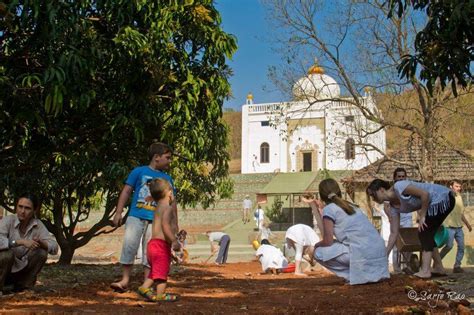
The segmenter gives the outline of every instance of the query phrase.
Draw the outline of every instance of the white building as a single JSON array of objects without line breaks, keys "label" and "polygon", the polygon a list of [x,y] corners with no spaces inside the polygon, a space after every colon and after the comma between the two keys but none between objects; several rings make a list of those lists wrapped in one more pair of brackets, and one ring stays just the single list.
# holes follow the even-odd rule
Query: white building
[{"label": "white building", "polygon": [[[241,167],[243,173],[289,172],[316,171],[320,169],[337,170],[354,170],[362,168],[374,162],[382,156],[376,149],[386,152],[385,131],[377,124],[366,119],[358,107],[352,105],[355,99],[349,98],[341,98],[339,86],[334,79],[324,73],[322,67],[314,66],[308,70],[308,75],[297,81],[293,88],[294,101],[289,102],[254,104],[252,95],[248,94],[246,104],[242,108],[242,152]],[[370,92],[367,89],[365,95],[360,100],[364,107],[371,111],[377,110]]]}]

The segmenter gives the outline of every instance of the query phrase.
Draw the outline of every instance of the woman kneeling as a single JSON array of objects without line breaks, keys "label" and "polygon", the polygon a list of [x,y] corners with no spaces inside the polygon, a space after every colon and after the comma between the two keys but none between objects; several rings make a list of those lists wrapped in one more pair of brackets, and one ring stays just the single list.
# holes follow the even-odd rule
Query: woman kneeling
[{"label": "woman kneeling", "polygon": [[57,254],[58,250],[58,245],[54,238],[50,234],[42,222],[35,217],[35,212],[39,210],[39,202],[37,198],[30,194],[25,194],[20,197],[15,205],[16,214],[7,216],[0,220],[0,292],[2,292],[5,284],[14,286],[14,291],[20,291],[24,289],[32,288],[35,284],[38,273],[40,272],[47,259],[48,254]]},{"label": "woman kneeling", "polygon": [[319,184],[319,193],[323,202],[305,198],[305,202],[309,203],[315,216],[321,216],[319,210],[322,209],[322,228],[323,239],[315,245],[313,249],[307,252],[321,265],[348,281],[351,285],[377,282],[390,277],[384,241],[362,211],[354,205],[342,199],[341,191],[336,181],[332,179],[326,179]]}]

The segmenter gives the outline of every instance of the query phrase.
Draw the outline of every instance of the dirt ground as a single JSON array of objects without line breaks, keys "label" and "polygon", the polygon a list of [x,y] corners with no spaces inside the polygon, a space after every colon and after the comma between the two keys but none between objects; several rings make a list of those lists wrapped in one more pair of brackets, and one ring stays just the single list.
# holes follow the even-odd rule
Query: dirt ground
[{"label": "dirt ground", "polygon": [[74,264],[68,267],[62,267],[56,264],[47,265],[40,274],[39,283],[34,290],[0,297],[0,314],[13,313],[29,314],[46,313],[118,313],[122,314],[159,312],[181,314],[224,314],[247,313],[258,314],[353,313],[422,313],[426,311],[433,313],[458,313],[469,312],[468,308],[446,298],[428,298],[416,301],[408,297],[409,290],[414,290],[420,297],[425,292],[433,294],[440,294],[438,286],[432,281],[424,281],[402,275],[393,276],[390,280],[375,284],[352,286],[347,285],[339,278],[323,270],[310,272],[308,277],[296,277],[292,274],[283,274],[277,275],[261,274],[261,268],[258,262],[230,263],[223,266],[196,264],[185,265],[174,269],[169,282],[169,292],[181,294],[181,299],[174,303],[154,303],[146,302],[135,293],[141,277],[139,267],[134,268],[132,290],[126,293],[114,293],[109,288],[109,284],[120,277],[121,271],[119,264],[95,265]]}]

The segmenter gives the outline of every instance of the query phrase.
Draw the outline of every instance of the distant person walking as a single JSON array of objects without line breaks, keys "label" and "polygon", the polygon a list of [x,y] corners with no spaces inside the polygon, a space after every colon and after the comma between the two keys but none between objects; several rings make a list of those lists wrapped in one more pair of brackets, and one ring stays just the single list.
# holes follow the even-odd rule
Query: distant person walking
[{"label": "distant person walking", "polygon": [[252,208],[252,202],[249,195],[246,195],[244,200],[243,201],[243,215],[242,220],[244,224],[250,222],[250,212]]},{"label": "distant person walking", "polygon": [[215,264],[220,265],[225,264],[227,260],[230,242],[230,237],[228,234],[221,232],[215,232],[207,231],[206,234],[210,242],[211,246],[211,256],[218,252],[218,255],[215,261]]},{"label": "distant person walking", "polygon": [[461,273],[465,271],[461,268],[461,264],[464,254],[464,233],[462,228],[463,222],[471,233],[472,228],[464,215],[464,211],[465,209],[461,195],[462,185],[459,180],[452,180],[449,187],[455,194],[456,203],[454,208],[445,220],[443,224],[448,229],[449,237],[447,243],[442,249],[440,253],[442,260],[453,247],[455,239],[456,240],[457,246],[457,250],[456,257],[453,269],[453,273]]},{"label": "distant person walking", "polygon": [[261,231],[265,218],[264,210],[262,209],[260,203],[259,205],[258,203],[257,208],[254,213],[254,219],[256,222],[257,227],[259,231]]}]

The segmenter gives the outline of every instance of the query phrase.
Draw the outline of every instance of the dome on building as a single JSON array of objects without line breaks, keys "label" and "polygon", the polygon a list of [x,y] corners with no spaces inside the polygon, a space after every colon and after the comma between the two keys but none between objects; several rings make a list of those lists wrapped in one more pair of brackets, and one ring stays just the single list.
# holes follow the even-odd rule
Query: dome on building
[{"label": "dome on building", "polygon": [[315,64],[309,68],[307,75],[296,82],[293,87],[293,95],[295,100],[315,100],[331,98],[336,98],[340,96],[340,88],[336,81],[330,76],[326,75],[323,68]]}]

